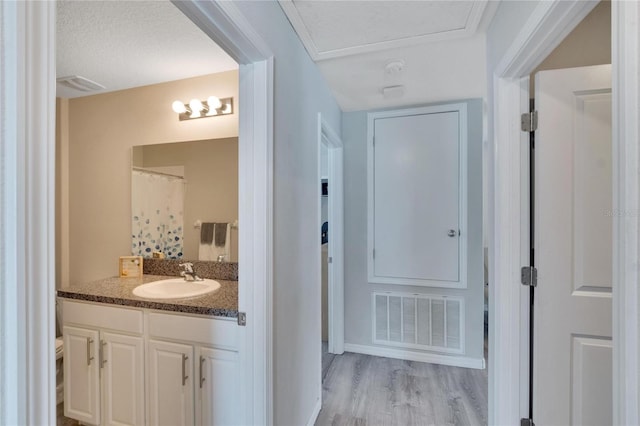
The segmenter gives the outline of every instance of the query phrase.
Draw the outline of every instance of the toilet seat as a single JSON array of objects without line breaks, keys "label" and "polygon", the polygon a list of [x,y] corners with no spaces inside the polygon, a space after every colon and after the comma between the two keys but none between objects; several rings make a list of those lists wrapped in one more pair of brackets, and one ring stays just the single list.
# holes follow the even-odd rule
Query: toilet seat
[{"label": "toilet seat", "polygon": [[56,358],[56,360],[62,358],[63,352],[63,339],[62,337],[58,337],[55,342]]}]

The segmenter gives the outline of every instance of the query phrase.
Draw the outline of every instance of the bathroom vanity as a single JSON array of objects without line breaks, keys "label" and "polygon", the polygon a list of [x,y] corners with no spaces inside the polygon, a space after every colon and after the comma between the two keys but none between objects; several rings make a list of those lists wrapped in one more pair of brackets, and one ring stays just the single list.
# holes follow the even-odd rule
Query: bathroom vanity
[{"label": "bathroom vanity", "polygon": [[158,300],[145,299],[132,294],[135,288],[147,283],[175,277],[146,275],[140,278],[110,278],[57,291],[61,306],[64,343],[64,398],[65,416],[90,424],[149,425],[224,425],[243,424],[238,348],[242,328],[238,326],[237,281],[218,280],[221,288],[203,296],[184,299]]}]

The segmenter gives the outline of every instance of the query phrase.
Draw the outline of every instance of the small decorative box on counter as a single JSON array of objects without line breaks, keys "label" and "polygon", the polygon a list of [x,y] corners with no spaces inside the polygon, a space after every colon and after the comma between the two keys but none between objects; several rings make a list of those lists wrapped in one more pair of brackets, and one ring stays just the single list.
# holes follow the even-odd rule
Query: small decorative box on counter
[{"label": "small decorative box on counter", "polygon": [[140,256],[121,256],[119,259],[119,277],[141,277],[143,274],[143,258]]}]

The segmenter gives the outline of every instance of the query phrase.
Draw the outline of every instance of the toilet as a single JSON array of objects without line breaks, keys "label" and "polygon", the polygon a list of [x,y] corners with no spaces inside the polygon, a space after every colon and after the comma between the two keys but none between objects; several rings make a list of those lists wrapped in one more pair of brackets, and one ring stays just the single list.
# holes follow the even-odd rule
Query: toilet
[{"label": "toilet", "polygon": [[[56,338],[55,343],[56,369],[56,405],[60,404],[63,400],[63,338],[61,334],[60,336]],[[60,310],[57,299],[56,301],[56,330],[59,330],[61,323]]]}]

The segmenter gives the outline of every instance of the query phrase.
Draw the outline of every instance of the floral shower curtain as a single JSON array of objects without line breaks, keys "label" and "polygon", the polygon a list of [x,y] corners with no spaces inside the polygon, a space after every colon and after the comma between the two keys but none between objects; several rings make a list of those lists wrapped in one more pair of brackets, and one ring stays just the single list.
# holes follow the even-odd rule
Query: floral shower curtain
[{"label": "floral shower curtain", "polygon": [[151,257],[154,251],[163,252],[168,259],[180,259],[183,254],[183,217],[184,195],[184,182],[182,178],[163,175],[144,171],[134,170],[132,176],[132,255]]}]

